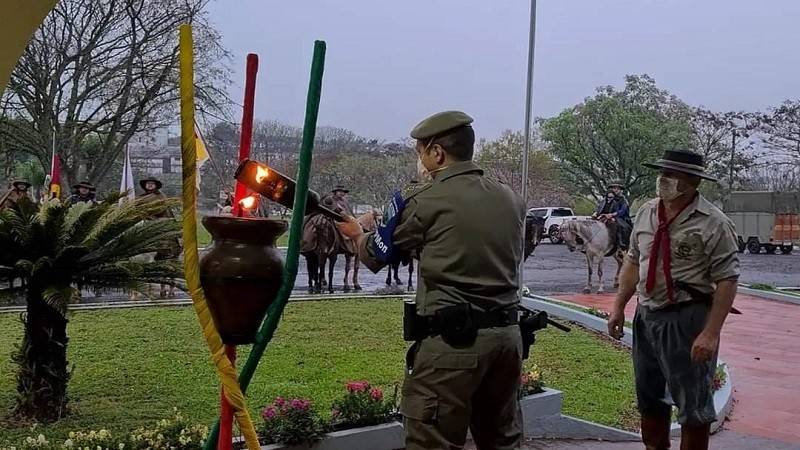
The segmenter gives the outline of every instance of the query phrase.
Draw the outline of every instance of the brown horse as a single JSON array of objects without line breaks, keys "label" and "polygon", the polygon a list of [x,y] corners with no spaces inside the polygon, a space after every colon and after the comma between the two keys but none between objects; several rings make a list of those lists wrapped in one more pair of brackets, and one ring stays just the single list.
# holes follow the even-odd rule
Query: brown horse
[{"label": "brown horse", "polygon": [[[310,293],[320,293],[323,286],[327,285],[329,294],[334,292],[333,277],[334,268],[340,254],[345,257],[345,267],[343,283],[344,292],[351,292],[350,277],[352,271],[353,290],[359,291],[362,289],[358,281],[358,271],[359,265],[357,251],[353,242],[341,235],[332,219],[318,213],[309,216],[304,223],[301,253],[306,259],[308,272]],[[370,231],[376,228],[381,216],[380,211],[372,210],[357,219],[364,229]],[[344,210],[334,205],[327,205],[341,214]],[[328,276],[325,280],[325,267],[327,263],[328,269]]]}]

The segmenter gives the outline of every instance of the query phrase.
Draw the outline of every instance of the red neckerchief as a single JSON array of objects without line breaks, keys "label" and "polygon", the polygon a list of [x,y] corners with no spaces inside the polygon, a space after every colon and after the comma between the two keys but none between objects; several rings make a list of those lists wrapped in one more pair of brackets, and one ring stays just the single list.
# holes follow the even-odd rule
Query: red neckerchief
[{"label": "red neckerchief", "polygon": [[654,288],[656,280],[657,263],[660,254],[662,257],[662,268],[666,284],[668,303],[673,303],[673,282],[671,274],[671,246],[669,228],[676,218],[677,219],[688,206],[694,203],[696,199],[696,194],[694,199],[686,204],[672,219],[667,220],[663,200],[660,200],[657,208],[658,220],[658,227],[656,231],[649,261],[648,272],[646,283],[646,291],[649,295]]}]

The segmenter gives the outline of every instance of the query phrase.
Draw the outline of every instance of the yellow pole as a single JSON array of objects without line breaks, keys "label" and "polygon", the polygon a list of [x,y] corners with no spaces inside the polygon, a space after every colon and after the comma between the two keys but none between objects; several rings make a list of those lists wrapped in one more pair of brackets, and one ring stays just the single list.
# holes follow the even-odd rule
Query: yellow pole
[{"label": "yellow pole", "polygon": [[12,72],[35,30],[39,27],[46,16],[56,4],[56,0],[0,0],[0,96],[3,92]]},{"label": "yellow pole", "polygon": [[256,432],[247,408],[244,396],[237,379],[236,371],[225,353],[222,340],[214,325],[200,285],[196,230],[196,157],[194,126],[193,48],[191,25],[183,24],[180,28],[180,98],[182,173],[182,188],[183,212],[182,223],[184,247],[184,268],[186,282],[193,300],[193,304],[205,338],[212,355],[214,365],[221,382],[224,394],[235,411],[235,417],[244,436],[249,450],[256,450],[260,448]]}]

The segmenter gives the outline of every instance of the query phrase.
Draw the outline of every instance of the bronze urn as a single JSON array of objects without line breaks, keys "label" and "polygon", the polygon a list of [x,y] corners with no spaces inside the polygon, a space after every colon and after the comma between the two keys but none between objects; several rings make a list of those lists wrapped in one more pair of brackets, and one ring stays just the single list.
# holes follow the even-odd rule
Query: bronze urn
[{"label": "bronze urn", "polygon": [[226,216],[206,216],[201,221],[212,237],[211,249],[200,259],[200,279],[212,317],[224,343],[230,345],[240,345],[253,343],[259,327],[270,304],[274,301],[282,282],[284,260],[276,245],[276,241],[288,228],[287,221],[264,218],[246,218]]}]

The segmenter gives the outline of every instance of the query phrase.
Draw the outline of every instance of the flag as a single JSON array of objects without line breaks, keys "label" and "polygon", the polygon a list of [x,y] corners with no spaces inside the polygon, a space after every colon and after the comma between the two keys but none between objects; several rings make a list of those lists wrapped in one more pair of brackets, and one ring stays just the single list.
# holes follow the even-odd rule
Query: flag
[{"label": "flag", "polygon": [[120,193],[126,196],[120,199],[121,204],[126,198],[130,200],[135,199],[135,188],[128,148],[126,145],[125,153],[125,157],[120,187]]},{"label": "flag", "polygon": [[209,155],[205,144],[202,138],[202,134],[197,126],[197,122],[194,125],[194,132],[196,151],[196,159],[197,163],[196,168],[196,187],[199,191],[200,187],[201,176],[200,169],[205,162],[209,159]]},{"label": "flag", "polygon": [[61,162],[59,156],[53,152],[51,164],[50,177],[50,182],[49,186],[50,198],[54,198],[59,199],[61,192],[61,179],[60,175],[61,169]]}]

